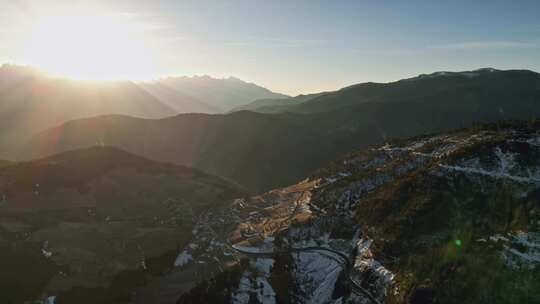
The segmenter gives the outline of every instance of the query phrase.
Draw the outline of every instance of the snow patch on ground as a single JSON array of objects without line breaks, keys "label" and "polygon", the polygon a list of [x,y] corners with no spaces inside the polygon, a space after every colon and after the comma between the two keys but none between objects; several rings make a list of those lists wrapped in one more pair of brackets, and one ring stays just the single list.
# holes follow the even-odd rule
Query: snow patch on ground
[{"label": "snow patch on ground", "polygon": [[504,249],[501,254],[507,265],[515,269],[524,268],[533,268],[540,263],[540,233],[534,232],[527,232],[519,231],[512,234],[507,234],[506,237],[499,235],[492,236],[488,239],[495,242],[503,242],[503,247]]},{"label": "snow patch on ground", "polygon": [[340,172],[336,174],[338,175],[327,177],[326,176],[325,181],[329,184],[335,183],[337,181],[350,176],[353,174],[350,172],[346,172],[346,171],[344,172]]},{"label": "snow patch on ground", "polygon": [[[536,166],[528,166],[520,165],[517,159],[520,155],[510,151],[504,151],[499,147],[497,147],[492,150],[494,157],[492,162],[481,162],[480,159],[476,158],[461,161],[459,165],[447,165],[439,164],[440,167],[448,170],[462,172],[467,174],[480,175],[498,179],[505,179],[524,184],[529,184],[540,185],[540,168]],[[530,139],[526,141],[536,142],[536,139]]]},{"label": "snow patch on ground", "polygon": [[301,290],[301,294],[305,295],[305,303],[312,303],[316,304],[329,303],[332,301],[332,296],[336,282],[343,266],[337,261],[315,252],[301,252],[293,254],[295,265],[295,280]]},{"label": "snow patch on ground", "polygon": [[275,292],[265,277],[257,277],[256,282],[256,283],[258,287],[255,291],[256,292],[258,301],[263,304],[275,304],[276,302],[276,294]]},{"label": "snow patch on ground", "polygon": [[494,168],[486,168],[479,163],[478,159],[473,159],[463,162],[469,165],[438,165],[444,169],[471,174],[481,175],[497,179],[508,179],[519,183],[536,184],[540,183],[540,172],[538,168],[530,168],[520,169],[516,162],[516,156],[517,154],[509,152],[504,152],[498,147],[494,149],[494,154],[496,158],[496,163]]},{"label": "snow patch on ground", "polygon": [[271,258],[258,258],[256,259],[251,261],[250,263],[252,267],[258,271],[263,274],[269,274],[274,264],[274,260]]},{"label": "snow patch on ground", "polygon": [[528,140],[527,141],[528,144],[532,146],[540,147],[540,135],[539,137],[535,137],[531,138]]},{"label": "snow patch on ground", "polygon": [[499,171],[491,171],[485,170],[481,168],[467,167],[456,166],[446,165],[440,165],[442,168],[455,171],[486,176],[491,177],[497,179],[507,179],[521,183],[534,183],[532,184],[540,183],[540,177],[535,174],[531,176],[525,177],[512,175]]},{"label": "snow patch on ground", "polygon": [[180,267],[185,265],[194,259],[193,258],[187,251],[184,251],[178,255],[174,263],[175,268],[176,267]]},{"label": "snow patch on ground", "polygon": [[241,278],[237,289],[232,296],[231,302],[235,304],[245,304],[249,303],[254,299],[251,299],[252,295],[255,295],[259,303],[266,304],[276,304],[276,294],[272,287],[268,281],[268,277],[270,276],[272,268],[274,264],[274,260],[270,258],[258,258],[250,261],[250,271],[244,271]]},{"label": "snow patch on ground", "polygon": [[250,273],[246,271],[244,271],[240,279],[238,288],[233,294],[231,299],[231,303],[236,304],[248,304],[249,302],[250,296],[250,292],[252,292],[251,282],[250,277]]},{"label": "snow patch on ground", "polygon": [[41,251],[42,255],[46,257],[46,258],[50,258],[51,257],[53,253],[50,251],[49,250],[49,245],[48,241],[45,241],[42,246]]},{"label": "snow patch on ground", "polygon": [[489,238],[490,240],[495,242],[502,241],[509,242],[509,239],[499,234],[495,234],[497,235],[491,236]]},{"label": "snow patch on ground", "polygon": [[253,247],[249,246],[237,245],[236,244],[231,246],[238,251],[243,253],[252,254],[272,254],[273,252],[273,248],[265,248]]},{"label": "snow patch on ground", "polygon": [[[370,249],[372,242],[370,239],[360,238],[357,243],[357,255],[353,266],[356,271],[359,272],[362,279],[367,279],[370,284],[371,293],[382,301],[387,293],[387,290],[393,282],[395,277],[393,273],[387,269],[379,262],[374,259]],[[366,278],[364,274],[370,276]]]},{"label": "snow patch on ground", "polygon": [[[462,138],[444,135],[431,137],[426,139],[423,139],[410,143],[406,146],[401,147],[397,146],[390,146],[388,143],[377,150],[387,152],[391,157],[408,153],[423,158],[440,158],[445,157],[455,152],[461,148],[469,146],[482,139],[486,139],[487,135],[483,133],[475,134],[465,138]],[[429,146],[434,143],[433,147]],[[429,149],[433,148],[433,150]]]}]

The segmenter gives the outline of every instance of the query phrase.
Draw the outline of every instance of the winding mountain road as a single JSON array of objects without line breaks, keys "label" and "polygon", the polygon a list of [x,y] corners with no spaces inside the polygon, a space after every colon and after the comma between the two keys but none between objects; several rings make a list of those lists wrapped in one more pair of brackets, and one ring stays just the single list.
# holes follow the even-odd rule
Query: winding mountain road
[{"label": "winding mountain road", "polygon": [[352,290],[354,293],[362,295],[368,298],[372,303],[377,304],[381,304],[369,291],[362,287],[360,283],[353,279],[351,274],[352,270],[352,264],[347,255],[342,252],[327,247],[317,246],[297,248],[292,248],[285,250],[276,251],[272,250],[268,251],[261,251],[257,249],[257,251],[247,249],[250,247],[246,247],[233,245],[231,247],[238,252],[242,254],[248,255],[254,257],[271,257],[277,254],[286,254],[302,252],[310,252],[308,251],[317,252],[324,252],[331,253],[330,257],[340,257],[338,258],[334,258],[334,260],[343,265],[348,275],[349,282],[351,283]]}]

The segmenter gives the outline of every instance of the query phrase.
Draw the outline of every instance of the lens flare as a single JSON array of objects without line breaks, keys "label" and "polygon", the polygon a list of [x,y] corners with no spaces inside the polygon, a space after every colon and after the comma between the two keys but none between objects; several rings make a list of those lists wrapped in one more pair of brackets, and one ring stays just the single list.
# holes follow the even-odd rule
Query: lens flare
[{"label": "lens flare", "polygon": [[127,18],[120,16],[81,14],[65,15],[43,18],[35,23],[28,36],[23,51],[25,61],[29,64],[46,70],[52,73],[77,79],[100,80],[127,79],[138,79],[145,78],[152,73],[154,57],[151,46],[151,42],[146,35],[143,27],[132,22]]}]

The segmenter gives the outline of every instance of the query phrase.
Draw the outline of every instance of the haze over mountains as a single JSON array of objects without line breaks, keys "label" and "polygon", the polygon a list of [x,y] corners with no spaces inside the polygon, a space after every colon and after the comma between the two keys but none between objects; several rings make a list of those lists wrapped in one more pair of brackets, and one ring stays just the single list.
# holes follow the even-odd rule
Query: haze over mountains
[{"label": "haze over mountains", "polygon": [[504,1],[358,1],[30,0],[0,0],[0,304],[540,304],[540,0]]},{"label": "haze over mountains", "polygon": [[300,104],[317,97],[325,94],[324,92],[322,93],[318,93],[303,95],[299,95],[294,97],[283,99],[284,98],[276,99],[259,99],[252,102],[235,108],[230,111],[235,112],[245,110],[249,111],[253,111],[263,113],[275,113],[287,111],[292,106]]},{"label": "haze over mountains", "polygon": [[12,147],[25,141],[31,135],[69,120],[107,114],[120,114],[148,118],[161,118],[182,113],[200,112],[205,113],[217,113],[227,111],[241,103],[247,103],[255,99],[272,97],[277,98],[286,96],[274,93],[264,88],[232,78],[226,79],[215,79],[208,77],[191,77],[170,78],[159,81],[143,83],[136,83],[129,81],[77,81],[49,76],[33,68],[10,65],[3,65],[0,69],[0,144],[3,148],[0,157],[7,157]]},{"label": "haze over mountains", "polygon": [[[539,240],[539,160],[540,74],[531,71],[482,69],[462,72],[438,72],[389,83],[362,83],[335,91],[288,97],[233,78],[186,77],[168,78],[152,82],[83,82],[50,77],[28,68],[5,66],[0,69],[0,151],[7,159],[0,162],[0,293],[0,302],[15,303],[38,300],[42,303],[292,303],[415,303],[447,302],[522,303],[540,301],[538,290]],[[187,108],[206,113],[178,113]],[[515,119],[524,120],[516,123],[502,122]]]},{"label": "haze over mountains", "polygon": [[84,83],[65,79],[47,77],[42,73],[30,68],[5,65],[0,68],[0,141],[3,148],[2,155],[6,156],[6,149],[25,141],[30,135],[68,120],[110,113],[123,113],[127,115],[157,118],[176,114],[174,110],[131,82],[88,82]]},{"label": "haze over mountains", "polygon": [[30,158],[98,144],[116,146],[136,154],[159,160],[164,160],[195,167],[238,183],[253,192],[263,191],[297,181],[319,167],[352,149],[383,142],[391,138],[399,138],[469,126],[476,121],[489,122],[510,119],[528,119],[540,115],[540,74],[524,70],[499,71],[489,68],[468,72],[431,74],[385,84],[371,83],[358,84],[337,91],[292,98],[303,102],[292,101],[288,106],[279,105],[280,110],[274,109],[272,114],[242,111],[224,115],[188,114],[157,120],[150,120],[120,116],[108,116],[72,121],[33,137],[19,155]]},{"label": "haze over mountains", "polygon": [[[258,99],[284,99],[290,97],[283,94],[275,93],[267,89],[252,83],[248,83],[234,77],[219,79],[214,78],[206,76],[182,77],[167,77],[154,82],[146,83],[147,87],[156,84],[190,96],[199,101],[214,107],[219,113],[227,112],[238,106],[244,105]],[[194,111],[184,111],[182,113],[196,112]]]}]

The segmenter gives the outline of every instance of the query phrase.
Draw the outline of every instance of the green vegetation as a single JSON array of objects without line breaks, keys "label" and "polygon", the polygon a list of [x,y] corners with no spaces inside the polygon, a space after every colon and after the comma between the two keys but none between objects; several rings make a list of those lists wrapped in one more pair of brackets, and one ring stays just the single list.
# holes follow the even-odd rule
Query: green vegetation
[{"label": "green vegetation", "polygon": [[[376,256],[384,257],[383,264],[395,272],[401,293],[387,298],[388,303],[535,303],[540,301],[539,268],[511,267],[504,262],[501,252],[507,249],[489,239],[491,235],[520,232],[537,231],[535,214],[540,211],[540,199],[534,191],[522,198],[515,194],[524,190],[518,185],[504,180],[484,180],[478,176],[476,181],[471,177],[460,174],[433,176],[429,170],[418,169],[379,189],[362,202],[361,211],[357,217],[364,231],[370,231],[370,235],[376,242]],[[489,151],[493,149],[495,138],[461,151],[451,158],[473,157],[490,157]],[[534,152],[521,153],[521,161],[532,162],[524,165],[538,166],[538,157]],[[519,148],[519,142],[512,149]]]}]

